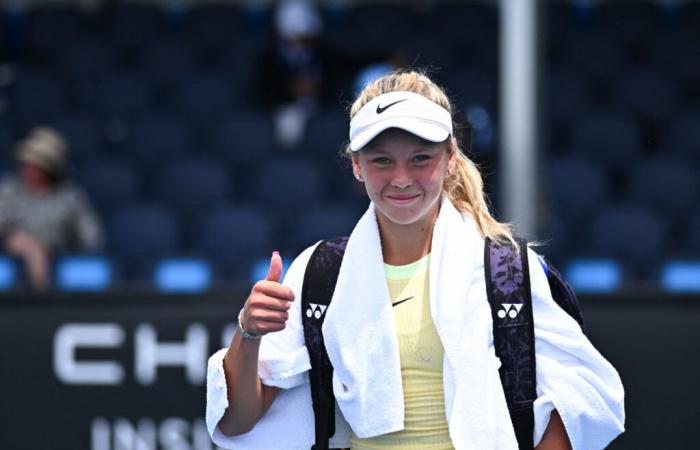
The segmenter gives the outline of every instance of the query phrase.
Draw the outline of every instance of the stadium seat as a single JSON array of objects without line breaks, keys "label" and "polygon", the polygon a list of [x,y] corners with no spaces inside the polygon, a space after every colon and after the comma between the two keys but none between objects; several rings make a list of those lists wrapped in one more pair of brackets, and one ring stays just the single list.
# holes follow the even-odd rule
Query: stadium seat
[{"label": "stadium seat", "polygon": [[672,153],[681,158],[689,158],[700,162],[700,110],[694,111],[686,111],[669,120],[669,124],[667,132],[666,147]]},{"label": "stadium seat", "polygon": [[137,118],[133,123],[128,150],[136,160],[148,166],[166,161],[170,161],[186,153],[189,145],[189,135],[187,125],[175,115],[156,112],[149,112]]},{"label": "stadium seat", "polygon": [[154,276],[154,284],[159,291],[167,293],[200,293],[205,291],[211,286],[213,277],[212,270],[208,262],[199,258],[168,258],[158,262],[155,267]]},{"label": "stadium seat", "polygon": [[84,161],[85,159],[99,155],[103,152],[103,141],[102,131],[99,121],[93,116],[86,114],[67,113],[56,116],[47,123],[60,132],[67,141],[69,146],[69,156],[72,161]]},{"label": "stadium seat", "polygon": [[59,51],[57,64],[62,74],[70,81],[75,83],[90,82],[101,78],[113,68],[116,62],[114,57],[101,39],[101,36],[92,36],[88,35],[81,39],[68,43],[64,48],[60,48]]},{"label": "stadium seat", "polygon": [[82,12],[77,4],[54,4],[54,5],[33,9],[27,14],[24,33],[30,60],[37,63],[48,63],[55,62],[58,51],[71,41],[75,41],[81,33],[88,29],[88,16]]},{"label": "stadium seat", "polygon": [[122,118],[130,118],[135,114],[152,107],[155,103],[155,90],[147,77],[137,71],[121,71],[110,74],[99,83],[94,105],[97,112],[107,119]]},{"label": "stadium seat", "polygon": [[344,144],[348,143],[348,136],[349,120],[345,115],[340,113],[334,107],[335,111],[331,111],[323,110],[309,119],[307,127],[306,137],[303,144],[304,150],[314,156],[324,160],[334,159],[343,149]]},{"label": "stadium seat", "polygon": [[140,191],[140,181],[136,170],[128,163],[120,159],[112,158],[100,158],[83,164],[79,174],[78,179],[98,208],[103,214],[112,212],[125,206],[134,200]]},{"label": "stadium seat", "polygon": [[662,255],[667,244],[667,223],[662,220],[650,209],[640,206],[623,204],[619,205],[609,205],[601,209],[599,213],[594,216],[590,227],[588,239],[590,252],[617,258],[624,264],[632,268],[633,276],[649,276],[650,264]]},{"label": "stadium seat", "polygon": [[623,271],[620,265],[615,261],[611,259],[574,259],[569,262],[564,271],[565,277],[576,291],[580,293],[605,293],[612,292],[619,288],[622,283],[623,277]]},{"label": "stadium seat", "polygon": [[687,217],[688,212],[695,209],[700,193],[700,175],[694,167],[679,159],[658,157],[639,162],[631,168],[631,174],[628,189],[629,197],[632,201],[640,200],[652,209],[660,211],[670,220]]},{"label": "stadium seat", "polygon": [[313,244],[319,240],[342,236],[349,236],[360,217],[344,205],[325,205],[306,211],[299,215],[299,220],[297,224],[294,228],[297,232],[296,237],[296,247],[300,250]]},{"label": "stadium seat", "polygon": [[14,258],[4,255],[0,255],[0,291],[7,291],[15,288],[18,282],[17,265]]},{"label": "stadium seat", "polygon": [[634,67],[617,79],[613,91],[615,104],[642,118],[662,122],[674,114],[678,106],[678,95],[674,83],[659,70],[655,70],[648,68],[642,69]]},{"label": "stadium seat", "polygon": [[69,107],[70,101],[67,88],[63,80],[58,76],[37,70],[20,68],[16,74],[16,81],[12,89],[11,98],[12,106],[17,117],[24,124],[31,125],[52,120],[65,112]]},{"label": "stadium seat", "polygon": [[593,111],[588,112],[579,122],[575,122],[572,126],[572,146],[575,153],[586,156],[605,165],[614,166],[623,166],[633,160],[640,146],[640,131],[637,122],[626,115],[612,111]]},{"label": "stadium seat", "polygon": [[544,92],[547,111],[547,116],[557,123],[572,123],[575,121],[591,107],[592,97],[592,89],[587,79],[577,71],[570,68],[566,68],[559,66],[551,66],[547,76],[547,84],[548,88]]},{"label": "stadium seat", "polygon": [[263,165],[254,177],[251,194],[255,200],[274,210],[288,212],[302,208],[308,208],[323,198],[325,189],[321,174],[313,162],[303,159],[277,159],[269,161]]},{"label": "stadium seat", "polygon": [[216,156],[221,158],[225,161],[237,165],[263,161],[268,158],[274,146],[274,133],[272,121],[268,114],[251,111],[243,114],[228,115],[219,121],[214,122],[215,126],[212,126],[210,132],[206,134],[208,138],[208,145]]},{"label": "stadium seat", "polygon": [[55,284],[57,289],[65,291],[105,291],[111,286],[113,278],[113,270],[112,265],[108,258],[103,256],[98,256],[62,255],[55,264]]},{"label": "stadium seat", "polygon": [[212,119],[229,113],[231,108],[234,90],[230,82],[222,75],[212,72],[194,72],[187,78],[183,79],[172,93],[174,106],[186,117],[201,120]]},{"label": "stadium seat", "polygon": [[547,176],[543,181],[546,185],[543,192],[552,197],[556,204],[556,209],[561,208],[561,213],[577,218],[587,216],[608,197],[609,191],[607,175],[602,168],[584,159],[578,158],[564,158],[553,159],[548,165]]},{"label": "stadium seat", "polygon": [[170,207],[187,215],[198,214],[220,205],[226,201],[231,189],[231,184],[228,173],[223,166],[215,161],[198,158],[188,158],[171,163],[157,176],[155,192],[158,199]]},{"label": "stadium seat", "polygon": [[196,65],[194,54],[190,44],[183,38],[176,35],[162,33],[148,42],[144,43],[138,64],[158,87],[168,88],[177,91],[177,85],[183,78],[188,76]]},{"label": "stadium seat", "polygon": [[203,216],[199,222],[195,224],[193,240],[194,244],[194,250],[215,262],[217,268],[217,272],[225,276],[237,276],[247,278],[252,261],[265,256],[273,250],[271,240],[273,228],[268,218],[254,209],[242,206],[229,205],[217,209]]},{"label": "stadium seat", "polygon": [[700,259],[693,261],[669,261],[661,268],[661,284],[664,290],[676,293],[700,293]]},{"label": "stadium seat", "polygon": [[145,275],[147,271],[157,259],[169,256],[177,251],[180,237],[178,222],[173,214],[164,207],[157,204],[142,203],[128,206],[112,214],[108,223],[108,240],[111,253],[118,256],[125,276]]}]

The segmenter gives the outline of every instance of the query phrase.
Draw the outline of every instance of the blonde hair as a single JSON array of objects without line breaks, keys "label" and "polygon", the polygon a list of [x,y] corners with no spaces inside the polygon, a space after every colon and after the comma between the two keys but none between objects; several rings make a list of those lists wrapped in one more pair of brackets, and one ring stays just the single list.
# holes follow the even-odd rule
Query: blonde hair
[{"label": "blonde hair", "polygon": [[[483,191],[483,180],[478,168],[463,152],[454,136],[450,136],[446,142],[447,152],[455,152],[456,162],[454,170],[445,177],[442,188],[443,193],[447,195],[458,210],[471,214],[483,236],[502,244],[510,243],[514,248],[518,248],[509,224],[498,222],[490,213],[486,197]],[[445,91],[424,74],[416,71],[398,71],[382,77],[369,84],[361,91],[350,108],[350,119],[366,104],[374,98],[385,93],[396,91],[404,91],[413,92],[423,96],[444,108],[452,114],[453,110]],[[352,157],[353,152],[347,145],[345,151],[346,155]]]}]

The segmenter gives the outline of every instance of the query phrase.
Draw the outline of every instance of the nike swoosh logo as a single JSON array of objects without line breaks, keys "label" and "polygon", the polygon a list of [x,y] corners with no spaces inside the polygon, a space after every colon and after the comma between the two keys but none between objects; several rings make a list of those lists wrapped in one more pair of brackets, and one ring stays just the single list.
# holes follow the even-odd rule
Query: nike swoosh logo
[{"label": "nike swoosh logo", "polygon": [[413,298],[415,296],[412,296],[405,299],[404,299],[392,304],[392,307],[394,307]]},{"label": "nike swoosh logo", "polygon": [[380,114],[387,110],[390,107],[396,104],[408,100],[406,99],[402,99],[391,103],[383,107],[382,107],[379,105],[377,105],[376,112],[378,114]]}]

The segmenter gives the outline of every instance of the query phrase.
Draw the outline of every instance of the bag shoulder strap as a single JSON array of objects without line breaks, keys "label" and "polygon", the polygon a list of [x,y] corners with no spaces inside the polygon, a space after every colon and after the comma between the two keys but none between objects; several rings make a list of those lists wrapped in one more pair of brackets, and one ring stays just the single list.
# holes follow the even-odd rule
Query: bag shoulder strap
[{"label": "bag shoulder strap", "polygon": [[579,323],[584,333],[586,333],[586,329],[580,304],[574,290],[561,273],[544,257],[540,257],[541,264],[546,274],[552,297],[559,306]]},{"label": "bag shoulder strap", "polygon": [[484,254],[484,262],[487,297],[492,311],[494,344],[496,356],[502,361],[499,373],[520,450],[533,448],[534,413],[533,404],[536,397],[536,374],[534,328],[528,262],[527,243],[521,239],[516,239],[518,247],[507,244],[502,245],[490,239],[486,239]]},{"label": "bag shoulder strap", "polygon": [[348,238],[342,237],[321,241],[317,246],[310,258],[305,271],[302,290],[302,319],[305,341],[310,358],[311,368],[309,373],[310,385],[315,422],[315,444],[311,450],[328,450],[329,440],[335,433],[335,399],[332,388],[333,368],[330,362],[323,342],[322,327],[326,310],[332,299],[333,294]]}]

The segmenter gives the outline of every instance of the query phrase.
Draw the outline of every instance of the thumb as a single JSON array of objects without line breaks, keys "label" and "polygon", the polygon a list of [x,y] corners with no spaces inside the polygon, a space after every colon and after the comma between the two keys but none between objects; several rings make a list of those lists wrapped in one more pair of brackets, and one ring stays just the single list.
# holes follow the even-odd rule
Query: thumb
[{"label": "thumb", "polygon": [[271,258],[268,273],[265,279],[268,281],[280,282],[282,270],[283,269],[281,256],[278,251],[274,251]]}]

